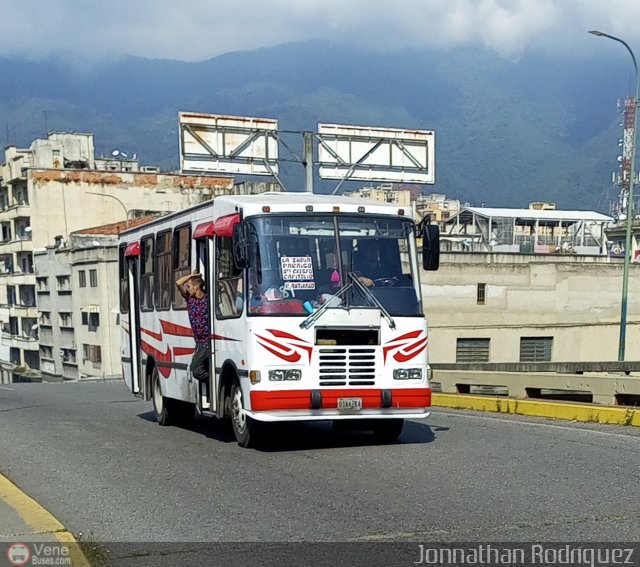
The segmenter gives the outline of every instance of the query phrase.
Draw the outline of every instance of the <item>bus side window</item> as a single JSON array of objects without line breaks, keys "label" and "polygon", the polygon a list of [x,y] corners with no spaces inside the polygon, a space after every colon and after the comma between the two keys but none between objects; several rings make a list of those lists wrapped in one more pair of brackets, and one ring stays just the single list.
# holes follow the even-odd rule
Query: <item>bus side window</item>
[{"label": "bus side window", "polygon": [[141,307],[141,311],[151,311],[154,307],[154,259],[154,236],[145,237],[141,242],[141,296],[142,294]]},{"label": "bus side window", "polygon": [[[173,302],[172,304],[174,309],[182,309],[186,308],[186,303],[179,291],[175,283],[179,278],[191,272],[191,226],[187,225],[175,229],[173,234],[172,251],[172,259],[173,281],[172,285],[173,291]],[[205,280],[205,285],[209,284]]]},{"label": "bus side window", "polygon": [[119,248],[119,270],[120,292],[120,311],[124,314],[128,313],[129,309],[129,292],[128,269],[125,256],[126,244],[122,244]]},{"label": "bus side window", "polygon": [[239,317],[241,315],[243,308],[242,300],[243,296],[241,283],[242,281],[242,271],[236,267],[233,259],[232,248],[232,238],[228,237],[216,237],[216,280],[215,284],[217,287],[215,291],[216,305],[216,317],[219,319]]},{"label": "bus side window", "polygon": [[168,231],[157,235],[156,242],[156,271],[155,278],[156,284],[155,297],[157,310],[168,310],[171,304],[171,300],[175,284],[171,279],[171,233]]}]

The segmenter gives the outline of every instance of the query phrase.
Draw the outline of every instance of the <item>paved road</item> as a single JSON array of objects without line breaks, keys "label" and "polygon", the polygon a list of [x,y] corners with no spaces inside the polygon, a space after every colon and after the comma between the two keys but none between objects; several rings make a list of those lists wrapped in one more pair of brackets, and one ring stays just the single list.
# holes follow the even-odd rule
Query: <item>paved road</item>
[{"label": "paved road", "polygon": [[435,409],[428,421],[408,423],[398,444],[376,446],[367,434],[337,434],[324,424],[279,427],[277,440],[261,451],[239,449],[229,432],[216,421],[201,418],[189,429],[159,427],[154,419],[151,404],[132,398],[122,383],[70,383],[66,384],[20,384],[0,386],[0,470],[54,514],[73,532],[92,533],[97,540],[134,542],[305,541],[481,541],[638,541],[640,532],[640,431],[636,428],[590,425]]}]

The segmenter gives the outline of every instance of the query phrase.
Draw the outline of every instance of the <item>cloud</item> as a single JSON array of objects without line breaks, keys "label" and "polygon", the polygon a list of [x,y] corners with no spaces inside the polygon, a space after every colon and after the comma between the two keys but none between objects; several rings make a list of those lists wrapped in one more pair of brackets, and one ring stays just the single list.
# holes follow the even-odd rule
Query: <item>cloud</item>
[{"label": "cloud", "polygon": [[0,56],[34,59],[53,57],[87,62],[126,55],[193,61],[207,59],[228,52],[266,47],[282,43],[320,38],[381,50],[412,48],[448,49],[462,46],[486,48],[508,58],[517,58],[528,51],[575,54],[598,51],[584,32],[595,28],[623,37],[629,44],[640,43],[640,2],[634,0],[460,0],[192,0],[186,3],[175,0],[114,0],[99,2],[80,0],[26,0],[18,5],[8,0],[0,0],[0,9],[3,16],[3,32],[0,36]]}]

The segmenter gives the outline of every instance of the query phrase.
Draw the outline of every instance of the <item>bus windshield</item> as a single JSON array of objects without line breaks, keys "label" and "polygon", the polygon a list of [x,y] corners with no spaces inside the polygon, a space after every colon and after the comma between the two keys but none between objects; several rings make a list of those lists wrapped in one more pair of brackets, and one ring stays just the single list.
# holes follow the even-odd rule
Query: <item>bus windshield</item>
[{"label": "bus windshield", "polygon": [[421,316],[422,310],[415,258],[416,254],[412,221],[398,217],[331,215],[312,216],[274,215],[247,219],[256,244],[254,261],[248,271],[248,311],[250,315],[282,314],[306,316],[330,300],[331,306],[346,308],[357,307],[374,308],[373,301],[355,286],[339,296],[335,293],[350,281],[349,273],[358,278],[392,316]]}]

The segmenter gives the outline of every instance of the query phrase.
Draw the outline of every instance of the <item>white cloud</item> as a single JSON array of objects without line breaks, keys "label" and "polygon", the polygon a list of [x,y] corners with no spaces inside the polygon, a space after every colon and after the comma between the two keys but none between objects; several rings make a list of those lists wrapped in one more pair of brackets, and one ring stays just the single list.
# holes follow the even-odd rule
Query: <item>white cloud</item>
[{"label": "white cloud", "polygon": [[623,37],[629,44],[640,43],[640,2],[635,0],[462,0],[191,0],[187,3],[174,0],[112,0],[108,1],[66,0],[25,0],[19,4],[8,0],[0,0],[0,11],[3,15],[3,32],[0,36],[0,56],[35,58],[54,56],[86,61],[126,55],[187,60],[202,60],[224,53],[314,38],[324,38],[383,50],[407,47],[449,48],[459,46],[476,46],[490,49],[505,57],[515,58],[529,51],[562,52],[576,54],[599,50],[591,46],[596,39],[587,39],[586,30],[595,28]]}]

